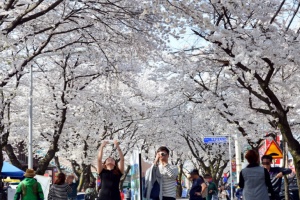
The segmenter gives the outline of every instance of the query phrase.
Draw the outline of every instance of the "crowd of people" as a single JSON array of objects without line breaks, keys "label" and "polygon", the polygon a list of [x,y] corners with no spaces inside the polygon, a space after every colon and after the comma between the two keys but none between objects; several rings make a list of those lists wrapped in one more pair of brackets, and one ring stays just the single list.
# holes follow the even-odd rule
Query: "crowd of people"
[{"label": "crowd of people", "polygon": [[[117,165],[113,157],[109,157],[102,162],[103,151],[104,147],[108,144],[108,141],[104,141],[100,147],[98,155],[98,173],[100,177],[101,181],[101,190],[96,190],[96,186],[95,182],[91,182],[88,187],[85,191],[85,199],[96,200],[94,199],[103,200],[118,200],[131,199],[130,189],[129,188],[125,196],[122,197],[123,193],[119,191],[119,185],[121,177],[124,173],[124,157],[122,152],[117,141],[114,141],[114,144],[119,153],[119,161]],[[77,200],[77,195],[78,179],[72,174],[67,176],[63,173],[59,173],[56,178],[55,182],[51,185],[48,196],[48,200]],[[44,200],[44,194],[40,183],[34,178],[35,174],[34,169],[27,169],[25,175],[24,173],[25,178],[17,187],[15,195],[13,200]]]},{"label": "crowd of people", "polygon": [[[291,174],[291,170],[287,168],[271,167],[272,160],[272,156],[265,155],[261,158],[262,166],[259,165],[259,156],[257,152],[253,150],[249,150],[245,156],[249,164],[240,173],[240,180],[237,188],[235,188],[235,195],[238,200],[246,199],[247,200],[280,200],[279,194],[281,190],[281,184],[283,175]],[[112,200],[131,200],[132,193],[129,187],[124,193],[120,188],[120,182],[121,178],[124,173],[124,156],[117,141],[113,141],[119,156],[118,162],[113,157],[109,157],[103,160],[103,152],[105,147],[109,141],[105,141],[101,144],[97,158],[97,171],[101,181],[101,190],[96,190],[95,182],[91,182],[85,192],[85,199]],[[176,200],[176,189],[175,185],[178,174],[178,167],[169,163],[169,149],[164,146],[157,148],[155,160],[152,165],[146,172],[143,187],[143,196],[145,199],[160,200]],[[192,184],[189,193],[189,200],[226,200],[230,199],[230,193],[231,189],[222,185],[218,187],[210,174],[200,175],[198,170],[194,169],[189,173]],[[78,179],[72,174],[67,176],[63,173],[59,173],[55,182],[51,185],[48,196],[48,200],[77,200],[77,195]],[[33,169],[26,169],[25,178],[17,187],[14,200],[39,200],[44,199],[43,189],[38,181],[34,178],[35,174]]]},{"label": "crowd of people", "polygon": [[[103,162],[103,152],[105,147],[109,142],[105,141],[101,144],[97,158],[98,164],[97,172],[101,180],[101,188],[98,192],[95,187],[95,183],[91,183],[85,192],[85,199],[112,200],[131,200],[131,191],[129,187],[125,192],[119,190],[120,186],[120,180],[124,172],[124,156],[117,141],[113,142],[119,154],[119,158],[118,162],[112,157],[108,157]],[[159,200],[176,200],[176,190],[174,184],[178,175],[178,166],[170,165],[168,161],[169,156],[169,152],[168,148],[163,146],[158,149],[156,153],[156,157],[153,164],[149,170],[147,170],[145,180],[145,188],[144,197],[148,199]],[[51,185],[48,196],[48,200],[77,200],[77,193],[78,181],[74,175],[67,176],[63,173],[59,173],[55,182]],[[35,174],[33,169],[27,169],[25,176],[26,177],[18,186],[13,200],[39,200],[44,199],[44,195],[40,183],[34,178]],[[156,192],[153,189],[154,182],[158,186]]]},{"label": "crowd of people", "polygon": [[282,177],[291,173],[291,169],[287,168],[275,167],[271,167],[272,161],[272,156],[268,155],[262,156],[261,160],[262,166],[259,165],[259,155],[255,150],[250,150],[246,153],[245,157],[249,163],[247,167],[243,169],[240,173],[240,179],[239,184],[234,186],[228,185],[221,185],[217,190],[216,184],[212,182],[211,176],[207,174],[203,177],[199,174],[198,170],[195,169],[190,172],[190,177],[192,181],[192,186],[189,192],[189,200],[229,200],[231,197],[230,193],[232,186],[233,196],[238,200],[246,199],[247,200],[280,200],[280,194],[282,182]]}]

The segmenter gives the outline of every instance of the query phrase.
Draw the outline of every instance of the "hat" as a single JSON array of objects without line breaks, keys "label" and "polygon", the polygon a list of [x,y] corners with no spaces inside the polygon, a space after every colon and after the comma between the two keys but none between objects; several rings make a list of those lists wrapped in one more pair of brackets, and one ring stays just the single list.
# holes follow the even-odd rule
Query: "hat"
[{"label": "hat", "polygon": [[31,177],[31,178],[35,176],[35,173],[33,169],[27,169],[24,175],[26,177]]},{"label": "hat", "polygon": [[198,169],[194,169],[190,171],[189,174],[192,174],[190,175],[194,174],[199,175],[199,173]]}]

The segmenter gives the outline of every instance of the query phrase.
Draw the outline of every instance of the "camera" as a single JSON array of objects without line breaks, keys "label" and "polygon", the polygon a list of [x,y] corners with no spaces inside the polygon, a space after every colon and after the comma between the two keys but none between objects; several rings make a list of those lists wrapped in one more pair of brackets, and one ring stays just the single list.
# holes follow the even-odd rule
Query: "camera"
[{"label": "camera", "polygon": [[166,156],[167,154],[162,152],[161,155],[162,156]]}]

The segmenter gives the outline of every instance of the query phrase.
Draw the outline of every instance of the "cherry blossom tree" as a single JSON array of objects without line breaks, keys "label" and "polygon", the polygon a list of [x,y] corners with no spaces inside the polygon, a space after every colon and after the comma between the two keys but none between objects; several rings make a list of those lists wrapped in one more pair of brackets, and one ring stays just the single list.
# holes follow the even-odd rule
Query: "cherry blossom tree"
[{"label": "cherry blossom tree", "polygon": [[[208,44],[197,53],[196,53],[198,65],[184,65],[188,71],[196,72],[209,71],[221,72],[220,76],[227,78],[227,87],[231,87],[237,89],[239,93],[239,98],[244,105],[242,108],[251,110],[256,114],[249,116],[251,121],[257,116],[263,115],[272,126],[278,128],[287,144],[295,162],[298,180],[298,185],[300,182],[299,175],[300,171],[299,158],[299,152],[300,146],[299,142],[295,139],[294,134],[297,130],[298,102],[296,98],[299,91],[297,78],[299,73],[298,67],[299,61],[297,54],[299,31],[298,17],[299,7],[299,2],[293,1],[278,1],[269,2],[253,1],[249,2],[239,1],[203,1],[196,3],[189,1],[168,1],[163,5],[170,24],[174,27],[179,27],[180,23],[183,28],[177,31],[184,31],[185,28],[191,28],[193,33]],[[225,89],[223,94],[231,95]],[[234,119],[243,113],[237,112],[239,115],[234,116]],[[213,102],[214,106],[219,102]],[[196,71],[193,67],[197,67]]]},{"label": "cherry blossom tree", "polygon": [[[83,1],[62,0],[42,1],[24,1],[6,0],[0,4],[1,50],[0,48],[1,71],[0,82],[1,88],[10,87],[10,81],[15,75],[18,82],[22,75],[28,71],[28,66],[32,65],[44,72],[50,69],[50,73],[55,74],[56,68],[49,66],[47,62],[57,66],[58,68],[63,67],[63,63],[67,64],[71,59],[75,67],[77,58],[82,70],[87,69],[91,66],[82,64],[83,59],[91,61],[90,65],[99,67],[97,74],[112,73],[118,74],[122,71],[120,63],[126,62],[130,59],[139,57],[140,59],[144,59],[145,55],[139,52],[150,52],[153,47],[160,44],[160,40],[151,37],[156,31],[147,32],[155,16],[151,15],[144,16],[143,11],[144,4],[136,4],[132,1],[107,1],[105,0],[96,2],[87,0]],[[66,112],[69,108],[65,107],[67,97],[73,99],[69,94],[69,90],[78,79],[82,80],[83,85],[78,86],[77,90],[83,90],[90,81],[95,78],[96,74],[85,73],[73,77],[71,73],[67,75],[71,77],[63,77],[64,82],[62,91],[57,91],[56,83],[49,81],[49,87],[52,88],[52,96],[54,107],[59,110],[51,114],[56,125],[54,132],[62,132],[64,125]],[[7,108],[4,98],[2,98],[1,110],[1,124]],[[46,161],[39,173],[42,173],[49,160],[54,156],[53,150],[45,157]],[[53,142],[58,144],[59,134],[54,134]],[[44,127],[46,132],[50,130],[46,128],[47,122],[41,123]],[[9,134],[5,134],[3,139],[7,140]],[[40,88],[40,91],[49,92],[49,90]],[[1,130],[1,134],[5,128],[3,124]],[[41,95],[51,97],[40,92]],[[87,78],[86,82],[81,79]],[[59,97],[61,98],[61,102],[58,102]],[[81,54],[80,58],[75,56]],[[73,96],[78,95],[71,92]],[[54,153],[57,149],[53,147]],[[45,119],[44,115],[41,119]]]}]

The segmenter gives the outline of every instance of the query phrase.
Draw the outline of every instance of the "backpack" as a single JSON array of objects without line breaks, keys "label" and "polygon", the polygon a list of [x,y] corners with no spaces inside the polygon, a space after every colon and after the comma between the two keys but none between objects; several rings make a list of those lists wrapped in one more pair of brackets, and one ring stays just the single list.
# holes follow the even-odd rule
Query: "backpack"
[{"label": "backpack", "polygon": [[[38,199],[39,200],[41,199],[38,192],[38,182],[36,181],[33,185],[33,192],[34,194]],[[22,181],[21,184],[22,197],[26,196],[27,191],[27,187]]]},{"label": "backpack", "polygon": [[[26,196],[27,190],[27,186],[22,182],[21,181],[21,185],[22,195],[23,197]],[[33,192],[37,197],[38,195],[38,183],[37,182],[33,184]]]},{"label": "backpack", "polygon": [[85,194],[84,199],[87,200],[95,200],[96,197],[97,199],[97,194],[95,189],[93,188],[94,189],[88,188]]}]

